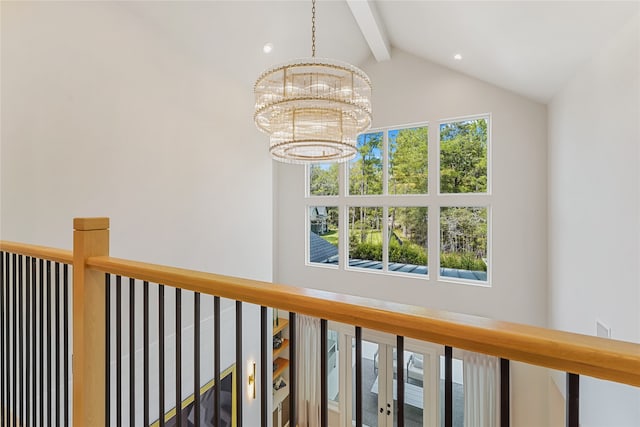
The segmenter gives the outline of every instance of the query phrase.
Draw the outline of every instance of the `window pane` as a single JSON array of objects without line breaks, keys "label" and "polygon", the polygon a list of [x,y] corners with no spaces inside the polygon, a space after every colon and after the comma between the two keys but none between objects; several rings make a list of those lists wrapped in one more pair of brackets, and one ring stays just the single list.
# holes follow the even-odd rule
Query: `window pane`
[{"label": "window pane", "polygon": [[389,265],[388,270],[397,272],[419,274],[427,274],[427,253],[428,211],[427,207],[397,207],[393,208],[389,208],[389,238],[388,253]]},{"label": "window pane", "polygon": [[446,123],[440,124],[440,193],[487,193],[487,141],[488,137],[487,126],[488,122],[486,118],[472,120]]},{"label": "window pane", "polygon": [[487,207],[442,207],[440,215],[440,275],[445,277],[458,278],[470,280],[487,281]]},{"label": "window pane", "polygon": [[349,207],[349,213],[348,217],[349,225],[349,266],[354,267],[382,270],[382,207]]},{"label": "window pane", "polygon": [[339,402],[339,390],[340,386],[339,381],[340,377],[339,364],[339,335],[337,331],[329,330],[327,332],[327,344],[328,376],[327,380],[328,384],[328,400],[337,403]]},{"label": "window pane", "polygon": [[[398,369],[402,369],[405,375],[404,421],[405,427],[420,427],[424,426],[424,414],[430,412],[430,406],[424,407],[424,399],[425,387],[424,383],[425,373],[425,368],[427,368],[427,378],[430,378],[433,374],[428,372],[429,362],[423,354],[408,351],[404,351],[404,366],[398,366],[396,362],[396,350],[394,347],[394,392],[394,425],[398,425],[397,421],[398,417],[397,386],[396,382],[397,378]],[[427,394],[428,392],[428,383],[427,385]],[[428,401],[427,405],[431,404]]]},{"label": "window pane", "polygon": [[[464,391],[464,368],[463,361],[459,359],[453,358],[452,363],[452,375],[453,391],[452,395],[453,399],[453,426],[464,426],[464,402],[465,398]],[[439,383],[440,405],[440,425],[444,427],[445,379],[445,357],[440,356],[440,379]]]},{"label": "window pane", "polygon": [[378,195],[382,194],[382,154],[383,132],[375,132],[377,133],[363,134],[358,136],[357,145],[357,156],[350,162],[349,171],[349,195]]},{"label": "window pane", "polygon": [[389,194],[426,194],[428,181],[427,167],[428,163],[428,127],[421,127],[388,131],[389,151],[389,183],[388,188]]},{"label": "window pane", "polygon": [[[362,364],[362,387],[361,391],[362,413],[363,425],[370,427],[374,427],[386,425],[386,423],[379,423],[379,407],[378,403],[379,399],[379,385],[380,381],[378,377],[381,370],[379,365],[380,359],[380,352],[385,350],[385,346],[374,342],[367,341],[362,339],[362,357],[359,362]],[[356,389],[355,376],[356,372],[355,365],[356,361],[355,354],[355,338],[352,341],[352,348],[353,366],[351,379],[352,395],[352,425],[355,426],[356,414]],[[381,371],[384,372],[384,367]]]},{"label": "window pane", "polygon": [[309,167],[309,181],[310,189],[309,194],[313,196],[331,196],[338,195],[339,183],[338,175],[339,163],[321,163],[319,164],[311,164]]},{"label": "window pane", "polygon": [[338,238],[339,212],[337,207],[315,206],[309,207],[309,228],[310,232],[309,243],[309,262],[314,263],[333,264],[338,265]]}]

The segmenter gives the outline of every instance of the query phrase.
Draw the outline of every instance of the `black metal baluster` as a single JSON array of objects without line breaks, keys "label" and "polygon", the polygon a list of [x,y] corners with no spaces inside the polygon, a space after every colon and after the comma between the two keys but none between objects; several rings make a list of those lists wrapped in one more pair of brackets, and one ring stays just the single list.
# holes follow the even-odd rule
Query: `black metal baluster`
[{"label": "black metal baluster", "polygon": [[355,375],[356,409],[356,427],[363,427],[363,417],[362,394],[362,331],[361,327],[357,326],[355,328],[355,338],[356,342],[355,357],[356,357],[355,364],[356,373]]},{"label": "black metal baluster", "polygon": [[129,363],[129,406],[130,426],[135,427],[135,279],[130,278],[129,283]]},{"label": "black metal baluster", "polygon": [[24,415],[24,369],[23,337],[24,333],[23,314],[23,291],[24,287],[23,266],[23,256],[19,254],[18,261],[18,281],[19,285],[18,292],[18,303],[17,307],[18,311],[18,361],[19,391],[19,405],[17,417],[20,423],[23,423],[25,418]]},{"label": "black metal baluster", "polygon": [[68,307],[70,303],[68,292],[69,281],[68,270],[68,265],[64,263],[63,270],[63,321],[64,337],[63,354],[64,366],[63,370],[64,374],[64,427],[69,427],[69,346],[69,316]]},{"label": "black metal baluster", "polygon": [[320,383],[321,387],[321,400],[320,427],[328,427],[328,409],[327,374],[327,319],[320,319],[320,332],[321,374],[320,372],[321,379]]},{"label": "black metal baluster", "polygon": [[175,327],[176,339],[175,348],[176,352],[175,356],[176,360],[176,386],[175,390],[176,422],[177,427],[182,427],[182,416],[181,379],[181,334],[182,330],[181,325],[181,289],[175,288]]},{"label": "black metal baluster", "polygon": [[56,339],[55,344],[55,396],[56,400],[55,411],[55,425],[60,426],[61,390],[62,382],[60,376],[60,263],[56,262],[55,265],[55,308],[54,312],[55,328],[55,335]]},{"label": "black metal baluster", "polygon": [[116,274],[116,356],[116,426],[120,427],[122,419],[122,333],[121,329],[122,325],[122,303],[121,280],[121,276]]},{"label": "black metal baluster", "polygon": [[396,384],[397,382],[397,427],[404,427],[404,415],[405,393],[405,386],[404,388],[405,380],[404,369],[405,365],[404,358],[404,336],[396,336],[396,351],[397,379]]},{"label": "black metal baluster", "polygon": [[159,423],[160,427],[165,427],[165,368],[165,355],[164,316],[164,286],[159,284],[158,295],[159,306],[158,310],[159,322]]},{"label": "black metal baluster", "polygon": [[4,395],[2,407],[4,411],[2,419],[6,426],[9,426],[9,418],[11,414],[10,406],[11,402],[11,383],[10,379],[11,371],[11,362],[7,356],[11,350],[11,319],[9,315],[11,303],[11,256],[7,253],[5,256],[4,273],[5,281],[4,304],[4,309],[0,315],[4,321],[4,326],[2,330],[4,334],[4,350],[2,353],[2,360],[4,363],[4,368],[3,377],[5,381],[3,389]]},{"label": "black metal baluster", "polygon": [[5,295],[5,308],[4,312],[6,316],[5,323],[5,351],[4,355],[6,356],[5,365],[5,372],[6,384],[4,414],[3,419],[5,419],[7,427],[11,425],[11,421],[9,417],[11,404],[11,320],[10,316],[11,300],[11,256],[7,252],[6,256],[5,271],[6,284]]},{"label": "black metal baluster", "polygon": [[2,314],[5,318],[5,353],[2,355],[6,357],[5,366],[6,390],[4,412],[3,419],[5,419],[7,427],[12,427],[11,418],[11,393],[12,389],[11,372],[12,372],[11,365],[11,289],[12,285],[11,272],[11,255],[7,253],[6,257],[5,272],[6,280],[5,303],[5,309]]},{"label": "black metal baluster", "polygon": [[570,373],[566,373],[566,427],[579,427],[579,375]]},{"label": "black metal baluster", "polygon": [[10,321],[9,317],[10,295],[10,254],[7,252],[3,258],[3,296],[2,313],[0,313],[0,317],[2,320],[2,353],[0,356],[2,359],[2,379],[3,383],[2,392],[2,422],[4,426],[10,426],[8,417],[10,401],[10,359],[9,355],[10,351]]},{"label": "black metal baluster", "polygon": [[220,426],[221,424],[220,420],[221,410],[221,397],[220,364],[221,351],[220,346],[220,320],[221,316],[220,307],[220,297],[216,296],[214,298],[214,385],[214,426]]},{"label": "black metal baluster", "polygon": [[105,426],[110,427],[111,404],[110,406],[111,398],[111,375],[110,352],[110,347],[111,303],[110,274],[106,272],[105,277],[105,400]]},{"label": "black metal baluster", "polygon": [[30,391],[31,376],[31,321],[31,257],[27,256],[25,260],[25,340],[25,416],[24,421],[26,426],[30,425],[30,402],[31,390]]},{"label": "black metal baluster", "polygon": [[296,400],[297,392],[297,353],[296,355],[297,347],[297,325],[296,314],[290,311],[289,318],[289,336],[290,334],[289,342],[290,376],[289,380],[290,396],[289,400],[290,406],[289,410],[290,412],[290,426],[297,426],[297,405],[296,407],[297,399]]},{"label": "black metal baluster", "polygon": [[261,349],[260,372],[260,387],[261,417],[261,427],[266,427],[268,423],[267,387],[267,358],[268,354],[267,335],[267,307],[261,305]]},{"label": "black metal baluster", "polygon": [[5,364],[5,330],[4,313],[6,312],[5,295],[5,288],[8,282],[5,278],[5,260],[4,262],[5,253],[0,251],[0,307],[2,311],[0,314],[0,405],[1,409],[0,418],[0,427],[6,427],[5,420],[5,413],[6,409],[5,396],[6,377]]},{"label": "black metal baluster", "polygon": [[44,340],[44,293],[45,289],[44,272],[44,260],[40,259],[39,266],[39,335],[39,349],[38,347],[39,358],[39,425],[44,427],[44,411],[45,407],[44,398]]},{"label": "black metal baluster", "polygon": [[[242,310],[243,310],[241,301],[235,301],[236,311],[236,368],[237,370],[236,385],[239,395],[243,395],[242,391],[243,389],[243,365],[244,363],[242,338],[243,334]],[[237,399],[237,427],[243,427],[242,406],[242,399]],[[291,426],[295,426],[295,424],[291,424]]]},{"label": "black metal baluster", "polygon": [[32,364],[32,369],[33,383],[31,400],[32,408],[32,415],[33,425],[36,426],[37,416],[37,393],[38,395],[37,386],[37,336],[38,332],[37,323],[37,262],[36,258],[32,258],[32,262],[31,266],[32,272],[31,278],[32,298],[31,302],[32,306],[31,316],[32,314],[32,349],[33,355],[31,360]]},{"label": "black metal baluster", "polygon": [[200,427],[200,407],[201,403],[200,390],[200,293],[196,292],[194,295],[194,391],[193,389],[194,397],[194,423],[195,427]]},{"label": "black metal baluster", "polygon": [[510,360],[501,358],[500,361],[500,427],[510,427]]},{"label": "black metal baluster", "polygon": [[51,313],[52,309],[51,292],[52,294],[51,261],[47,260],[47,286],[46,290],[47,294],[47,332],[46,336],[47,342],[47,397],[47,426],[52,427],[52,351],[52,338],[51,340],[52,332],[52,317]]},{"label": "black metal baluster", "polygon": [[11,301],[11,255],[7,253],[6,255],[5,272],[5,281],[6,285],[5,294],[5,304],[3,312],[0,314],[4,319],[5,342],[4,351],[1,357],[5,358],[5,371],[3,376],[6,382],[5,387],[5,400],[3,403],[3,414],[2,418],[8,427],[11,427],[10,413],[11,411],[11,329],[11,319],[10,315]]},{"label": "black metal baluster", "polygon": [[144,348],[143,377],[143,426],[148,427],[149,425],[149,282],[144,280],[143,285],[143,344]]},{"label": "black metal baluster", "polygon": [[452,427],[453,421],[453,394],[452,371],[452,348],[446,345],[445,350],[445,384],[444,388],[445,396],[445,407],[444,412],[445,427]]},{"label": "black metal baluster", "polygon": [[18,381],[17,376],[18,372],[17,365],[17,291],[18,287],[17,282],[17,255],[13,253],[12,262],[13,267],[12,270],[12,281],[13,285],[12,294],[12,329],[13,333],[12,352],[13,355],[12,360],[12,372],[11,376],[12,384],[12,412],[11,417],[13,426],[17,427],[17,402],[18,398],[17,387]]}]

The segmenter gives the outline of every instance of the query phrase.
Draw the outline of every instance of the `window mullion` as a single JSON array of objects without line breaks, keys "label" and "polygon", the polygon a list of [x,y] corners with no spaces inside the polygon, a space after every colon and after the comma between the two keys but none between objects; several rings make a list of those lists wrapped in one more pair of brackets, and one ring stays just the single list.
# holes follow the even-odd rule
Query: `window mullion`
[{"label": "window mullion", "polygon": [[428,209],[428,255],[429,277],[434,280],[439,280],[440,263],[440,259],[439,255],[440,251],[440,206],[439,199],[432,195],[432,203],[429,204]]},{"label": "window mullion", "polygon": [[345,162],[340,165],[338,172],[338,198],[337,203],[339,215],[338,224],[338,269],[345,272],[348,265],[348,247],[349,242],[348,237],[348,214],[345,197],[348,186],[348,176],[347,171],[349,166],[349,162]]},{"label": "window mullion", "polygon": [[428,134],[428,169],[429,173],[428,190],[429,194],[428,213],[428,253],[429,277],[433,280],[439,280],[440,262],[440,228],[439,224],[440,208],[439,189],[440,183],[439,168],[440,146],[440,141],[439,122],[435,121],[430,123]]},{"label": "window mullion", "polygon": [[345,204],[343,204],[340,209],[343,220],[340,224],[339,233],[339,239],[341,239],[339,245],[339,251],[340,269],[344,271],[349,268],[349,236],[350,228],[349,207]]},{"label": "window mullion", "polygon": [[[388,203],[385,203],[382,207],[382,250],[382,257],[383,271],[387,273],[389,264],[388,247],[389,240],[388,231]],[[383,195],[388,196],[389,168],[389,139],[388,137],[389,133],[387,129],[383,133],[383,148],[382,152],[383,162],[383,180],[382,185],[383,191]]]},{"label": "window mullion", "polygon": [[388,144],[389,140],[388,136],[389,132],[387,129],[383,133],[383,148],[382,152],[383,162],[383,175],[382,190],[383,188],[382,195],[389,195],[388,189],[389,173],[389,148]]},{"label": "window mullion", "polygon": [[389,209],[386,205],[382,207],[382,235],[382,255],[383,271],[386,272],[388,271],[389,259],[388,242],[389,244],[389,235],[388,231],[389,225],[388,226]]},{"label": "window mullion", "polygon": [[428,184],[428,192],[431,198],[435,198],[439,193],[440,178],[439,173],[439,164],[440,150],[439,137],[440,139],[439,130],[439,122],[434,122],[432,125],[430,121],[428,133],[428,177],[429,175]]}]

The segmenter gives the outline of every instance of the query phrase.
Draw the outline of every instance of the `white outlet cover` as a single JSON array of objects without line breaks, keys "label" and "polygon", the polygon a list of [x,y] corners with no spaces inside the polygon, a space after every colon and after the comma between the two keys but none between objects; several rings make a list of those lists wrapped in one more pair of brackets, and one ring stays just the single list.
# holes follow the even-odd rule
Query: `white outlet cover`
[{"label": "white outlet cover", "polygon": [[596,319],[596,336],[604,338],[611,338],[611,328],[610,328],[600,320]]}]

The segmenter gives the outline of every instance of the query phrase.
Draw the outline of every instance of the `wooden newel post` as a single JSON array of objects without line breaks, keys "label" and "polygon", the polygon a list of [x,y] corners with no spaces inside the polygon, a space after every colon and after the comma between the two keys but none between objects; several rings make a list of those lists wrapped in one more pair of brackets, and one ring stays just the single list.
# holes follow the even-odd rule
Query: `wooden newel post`
[{"label": "wooden newel post", "polygon": [[86,269],[85,264],[87,258],[93,256],[109,256],[109,218],[74,218],[73,273],[73,424],[77,426],[104,426],[105,422],[105,273]]}]

